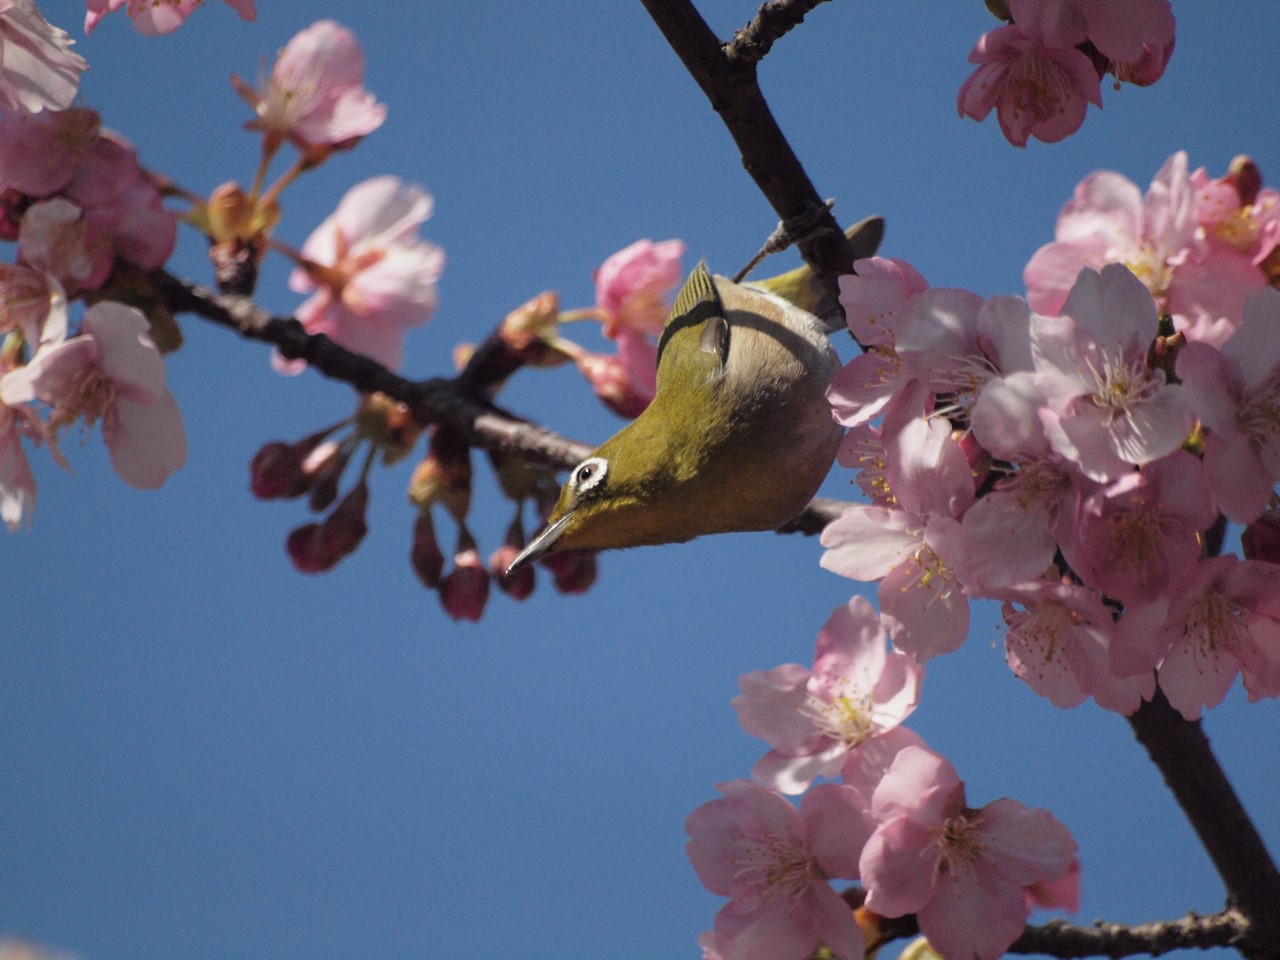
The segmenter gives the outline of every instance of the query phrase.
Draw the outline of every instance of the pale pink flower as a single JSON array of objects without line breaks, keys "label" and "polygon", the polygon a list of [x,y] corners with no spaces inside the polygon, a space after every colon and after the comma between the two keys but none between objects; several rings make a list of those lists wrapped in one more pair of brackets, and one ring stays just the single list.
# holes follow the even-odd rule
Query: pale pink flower
[{"label": "pale pink flower", "polygon": [[[1168,0],[1139,0],[1118,4],[1110,0],[1010,0],[1009,7],[1013,20],[1043,37],[1050,46],[1066,49],[1088,40],[1110,63],[1110,70],[1122,81],[1148,84],[1159,78],[1159,72],[1152,74],[1158,58],[1161,73],[1172,51],[1175,37],[1175,20]],[[1129,75],[1136,72],[1137,79]]]},{"label": "pale pink flower", "polygon": [[915,371],[887,345],[877,345],[854,357],[837,372],[827,390],[827,397],[837,422],[850,427],[864,426],[889,411],[890,407],[901,402],[913,386],[918,383]]},{"label": "pale pink flower", "polygon": [[[124,7],[136,30],[143,35],[158,35],[175,31],[205,0],[119,0],[87,0],[87,11],[85,21],[86,34],[92,32],[100,20],[109,13]],[[255,0],[225,0],[243,20],[252,21],[256,18]]]},{"label": "pale pink flower", "polygon": [[979,66],[962,85],[957,98],[958,113],[982,122],[994,107],[1003,133],[1012,145],[1024,147],[1031,136],[1046,142],[1056,142],[1075,132],[1083,122],[1088,102],[1101,107],[1099,74],[1089,57],[1073,46],[1051,47],[1038,33],[1018,22],[986,32],[978,41],[967,59]]},{"label": "pale pink flower", "polygon": [[1072,198],[1059,214],[1054,241],[1038,249],[1023,271],[1030,305],[1037,313],[1059,314],[1083,267],[1098,269],[1109,263],[1124,264],[1143,282],[1161,309],[1172,315],[1176,327],[1190,338],[1220,343],[1239,322],[1248,290],[1263,287],[1265,280],[1248,255],[1224,243],[1206,243],[1195,219],[1195,188],[1188,171],[1186,152],[1178,152],[1169,158],[1153,180],[1145,198],[1136,185],[1115,171],[1096,171],[1078,185]]},{"label": "pale pink flower", "polygon": [[1068,830],[1045,809],[1031,810],[1013,799],[999,799],[977,810],[966,806],[964,786],[947,760],[923,747],[908,747],[899,753],[872,797],[872,815],[877,825],[860,858],[861,879],[867,891],[866,908],[889,918],[914,913],[931,946],[947,960],[996,960],[1021,933],[1029,913],[1026,888],[1064,878],[1071,869],[1077,847]]},{"label": "pale pink flower", "polygon": [[104,301],[89,307],[84,314],[81,335],[40,347],[27,365],[8,372],[0,381],[0,402],[11,405],[38,400],[52,407],[51,425],[56,429],[82,419],[87,426],[99,421],[113,468],[125,483],[139,489],[158,488],[186,460],[187,444],[180,411],[165,382],[164,360],[150,339],[147,320],[139,310],[119,303]]},{"label": "pale pink flower", "polygon": [[294,314],[310,333],[325,333],[340,344],[395,369],[402,363],[404,331],[429,319],[437,305],[436,282],[443,267],[443,251],[415,235],[418,228],[430,215],[433,200],[421,187],[405,184],[391,175],[368,180],[349,189],[334,212],[310,236],[300,251],[305,263],[291,273],[290,288],[297,292],[316,291]]},{"label": "pale pink flower", "polygon": [[[81,165],[98,144],[101,130],[99,114],[88,108],[73,108],[59,111],[44,111],[40,113],[10,112],[0,114],[0,182],[30,197],[45,198],[64,190],[71,182]],[[100,180],[101,171],[95,171],[99,176],[88,178],[92,182]]]},{"label": "pale pink flower", "polygon": [[608,257],[594,275],[596,304],[603,323],[603,335],[609,339],[616,339],[620,330],[624,328],[643,334],[659,335],[671,307],[671,293],[680,283],[683,277],[681,258],[685,250],[683,242],[674,239],[656,243],[643,238]]},{"label": "pale pink flower", "polygon": [[15,264],[0,264],[0,336],[16,329],[20,329],[24,339],[33,349],[43,343],[64,340],[67,330],[68,316],[65,292],[56,277],[21,263]]},{"label": "pale pink flower", "polygon": [[862,960],[863,942],[851,909],[829,883],[834,878],[857,878],[858,856],[869,833],[865,797],[853,787],[825,783],[808,791],[799,810],[778,794],[750,781],[738,780],[717,786],[725,797],[704,804],[692,812],[686,822],[688,856],[702,883],[714,893],[732,898],[718,913],[710,942],[721,960],[806,960],[823,946],[840,960]]},{"label": "pale pink flower", "polygon": [[1125,475],[1085,499],[1079,511],[1075,544],[1064,548],[1069,563],[1085,584],[1127,604],[1149,602],[1165,590],[1170,582],[1195,564],[1201,551],[1200,533],[1213,523],[1217,514],[1199,459],[1179,449],[1168,456]]},{"label": "pale pink flower", "polygon": [[66,33],[45,20],[33,0],[0,0],[0,108],[32,112],[66,109],[76,97],[80,75],[88,68],[87,61],[70,49],[74,42]]},{"label": "pale pink flower", "polygon": [[352,31],[331,20],[320,20],[295,35],[279,54],[268,79],[256,90],[236,76],[231,77],[236,90],[254,109],[258,117],[246,127],[264,131],[276,143],[287,137],[304,151],[310,148],[345,148],[379,127],[386,117],[386,107],[364,88],[364,56]]},{"label": "pale pink flower", "polygon": [[1060,708],[1072,708],[1091,695],[1104,708],[1129,716],[1145,700],[1150,700],[1154,691],[1153,673],[1121,678],[1112,674],[1109,652],[1114,630],[1112,613],[1094,590],[1058,581],[1038,581],[1002,591],[1006,659],[1012,671],[1033,690]]},{"label": "pale pink flower", "polygon": [[1240,561],[1231,554],[1201,560],[1182,576],[1170,580],[1164,593],[1148,604],[1127,606],[1117,628],[1116,641],[1111,650],[1113,670],[1126,675],[1148,672],[1158,665],[1158,682],[1169,701],[1187,720],[1197,719],[1205,707],[1212,708],[1221,702],[1238,673],[1243,672],[1245,687],[1251,700],[1280,695],[1280,565],[1256,561]]},{"label": "pale pink flower", "polygon": [[958,553],[959,519],[975,500],[971,467],[944,420],[916,417],[905,425],[894,440],[886,466],[886,481],[899,507],[853,505],[825,528],[820,539],[826,550],[820,562],[824,568],[853,579],[879,582],[878,601],[895,646],[922,661],[959,648],[968,632],[969,608],[952,564]]},{"label": "pale pink flower", "polygon": [[909,656],[887,650],[887,637],[874,606],[858,595],[846,605],[838,606],[819,633],[812,670],[793,663],[743,675],[739,680],[742,693],[732,701],[744,730],[767,741],[773,747],[757,764],[752,775],[757,781],[787,794],[802,794],[818,776],[833,778],[845,770],[845,781],[870,793],[875,781],[860,776],[864,769],[861,759],[871,760],[869,766],[880,772],[889,765],[873,758],[886,744],[882,740],[915,710],[924,669]]},{"label": "pale pink flower", "polygon": [[1079,911],[1081,895],[1080,886],[1080,866],[1078,860],[1073,858],[1071,867],[1065,876],[1057,880],[1040,881],[1025,888],[1028,905],[1031,909],[1040,909],[1063,910],[1073,913]]},{"label": "pale pink flower", "polygon": [[1137,464],[1151,462],[1180,447],[1193,425],[1182,386],[1167,384],[1162,370],[1149,367],[1147,354],[1157,333],[1159,323],[1154,302],[1146,288],[1121,264],[1108,264],[1100,273],[1082,269],[1059,318],[1033,315],[1031,335],[1036,375],[1034,384],[1047,401],[1041,415],[1051,444],[1058,453],[1078,464],[1087,477],[1101,481],[1117,478]]},{"label": "pale pink flower", "polygon": [[874,257],[854,261],[854,273],[841,275],[838,279],[841,303],[849,330],[864,348],[885,344],[892,346],[898,326],[905,321],[907,306],[914,296],[929,288],[927,281],[905,260]]},{"label": "pale pink flower", "polygon": [[32,410],[25,405],[12,406],[0,401],[0,516],[10,532],[15,532],[34,510],[36,498],[36,482],[20,442],[23,435],[30,433],[39,422]]},{"label": "pale pink flower", "polygon": [[1207,480],[1221,511],[1230,519],[1245,524],[1258,518],[1269,502],[1280,473],[1280,336],[1280,292],[1268,287],[1248,299],[1242,324],[1218,350],[1204,343],[1187,343],[1179,353],[1175,371],[1183,382],[1193,411],[1209,432],[1204,445],[1204,462]]},{"label": "pale pink flower", "polygon": [[19,232],[19,254],[23,262],[56,278],[65,287],[74,292],[100,287],[110,274],[112,262],[110,238],[92,227],[85,217],[83,209],[60,195],[31,205],[22,216]]}]

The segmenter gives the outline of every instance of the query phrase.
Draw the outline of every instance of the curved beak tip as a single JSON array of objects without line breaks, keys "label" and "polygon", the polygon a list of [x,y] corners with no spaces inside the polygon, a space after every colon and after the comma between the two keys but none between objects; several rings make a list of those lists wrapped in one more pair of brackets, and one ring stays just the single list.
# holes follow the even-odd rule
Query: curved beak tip
[{"label": "curved beak tip", "polygon": [[562,534],[567,523],[572,515],[571,511],[548,525],[533,538],[520,552],[507,568],[506,575],[510,575],[549,552],[552,547]]}]

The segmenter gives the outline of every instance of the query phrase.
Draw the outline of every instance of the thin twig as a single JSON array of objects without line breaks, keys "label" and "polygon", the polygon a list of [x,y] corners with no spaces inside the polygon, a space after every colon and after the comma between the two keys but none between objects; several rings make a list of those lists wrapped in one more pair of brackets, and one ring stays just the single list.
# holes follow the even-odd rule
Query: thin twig
[{"label": "thin twig", "polygon": [[763,59],[777,40],[803,21],[806,14],[827,0],[771,0],[761,6],[755,18],[736,33],[734,37],[725,47],[725,53],[730,59],[754,64]]},{"label": "thin twig", "polygon": [[[824,203],[779,127],[758,85],[754,62],[746,58],[731,56],[689,0],[640,0],[722,120],[739,149],[743,165],[782,221],[805,214]],[[836,277],[849,272],[855,259],[873,254],[875,250],[858,250],[843,234],[829,211],[819,222],[824,229],[798,246],[802,255],[820,276],[834,284]]]},{"label": "thin twig", "polygon": [[1177,920],[1131,925],[1095,921],[1091,926],[1080,926],[1056,919],[1040,926],[1028,926],[1007,952],[1018,954],[1043,954],[1067,960],[1096,956],[1117,958],[1139,954],[1161,955],[1176,949],[1208,949],[1235,946],[1247,925],[1243,918],[1233,910],[1209,916],[1193,914]]}]

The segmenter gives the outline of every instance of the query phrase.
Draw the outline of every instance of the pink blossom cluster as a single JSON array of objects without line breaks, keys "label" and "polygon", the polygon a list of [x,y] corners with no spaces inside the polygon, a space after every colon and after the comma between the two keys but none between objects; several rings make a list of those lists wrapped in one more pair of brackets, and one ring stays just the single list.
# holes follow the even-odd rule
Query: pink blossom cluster
[{"label": "pink blossom cluster", "polygon": [[[1238,674],[1250,699],[1280,696],[1280,567],[1272,556],[1203,558],[1205,541],[1221,535],[1221,517],[1247,526],[1266,523],[1280,472],[1280,292],[1250,277],[1243,291],[1232,291],[1233,274],[1198,279],[1202,312],[1163,324],[1156,298],[1131,265],[1114,262],[1082,266],[1061,301],[994,296],[931,287],[907,263],[876,258],[856,264],[857,275],[841,277],[841,297],[850,330],[869,349],[839,372],[828,393],[837,419],[851,428],[839,460],[854,469],[870,502],[852,507],[823,531],[823,566],[846,577],[879,583],[878,598],[895,647],[922,660],[959,648],[969,631],[969,597],[1002,601],[1008,665],[1034,690],[1066,708],[1091,696],[1103,707],[1127,714],[1154,695],[1155,684],[1189,720],[1220,701]],[[1246,255],[1272,249],[1268,226],[1238,232],[1258,236]],[[1191,256],[1175,256],[1172,271],[1188,265]]]},{"label": "pink blossom cluster", "polygon": [[[950,764],[899,723],[915,708],[924,669],[913,656],[887,649],[887,634],[870,602],[858,597],[836,610],[819,634],[813,668],[791,663],[741,677],[742,695],[733,701],[745,730],[768,740],[772,748],[756,768],[753,781],[739,780],[719,785],[724,797],[697,808],[687,820],[688,854],[702,882],[713,892],[730,898],[703,939],[704,956],[729,960],[803,960],[824,949],[841,960],[855,960],[879,944],[866,942],[863,926],[874,927],[874,917],[914,915],[933,949],[949,960],[994,960],[1020,935],[1033,905],[1078,909],[1077,847],[1068,830],[1048,813],[1005,798],[975,809],[967,805],[964,785]],[[860,879],[865,895],[862,922],[831,882]],[[842,781],[810,786],[817,776],[840,777]],[[784,795],[805,793],[798,810]]]},{"label": "pink blossom cluster", "polygon": [[982,122],[994,108],[1003,134],[1014,146],[1025,146],[1031,136],[1046,142],[1058,142],[1079,129],[1089,103],[1102,107],[1100,79],[1110,72],[1117,88],[1122,81],[1146,87],[1160,78],[1172,54],[1175,41],[1175,20],[1168,0],[1132,0],[1123,4],[1107,0],[1007,0],[1008,23],[981,36],[967,59],[978,66],[962,86],[957,97],[958,113]]},{"label": "pink blossom cluster", "polygon": [[67,336],[65,302],[57,291],[46,293],[47,315],[27,349],[32,352],[25,362],[20,360],[25,331],[12,329],[0,362],[0,517],[13,532],[35,506],[36,485],[20,440],[48,443],[58,463],[67,465],[53,442],[62,429],[79,421],[87,429],[99,422],[112,466],[124,482],[140,490],[159,487],[186,460],[187,446],[180,410],[166,383],[164,360],[150,338],[148,320],[138,309],[111,301],[99,301],[84,312],[79,335]]},{"label": "pink blossom cluster", "polygon": [[85,107],[34,113],[0,111],[0,183],[4,199],[0,236],[18,241],[19,261],[56,279],[70,296],[104,287],[119,262],[150,270],[165,264],[176,243],[176,216],[163,207],[160,191],[139,165],[135,150],[121,135],[102,127],[97,113]]},{"label": "pink blossom cluster", "polygon": [[[108,13],[124,8],[138,32],[145,35],[158,35],[172,32],[182,25],[197,8],[203,5],[204,0],[88,0],[84,28],[89,34]],[[225,0],[243,20],[251,21],[256,18],[255,0]]]},{"label": "pink blossom cluster", "polygon": [[[180,412],[166,384],[163,358],[152,339],[150,321],[138,310],[109,299],[121,270],[158,268],[170,257],[176,238],[176,217],[162,206],[160,192],[140,167],[132,147],[117,134],[102,128],[97,114],[86,108],[38,112],[0,111],[0,187],[3,191],[0,238],[17,241],[17,262],[0,265],[0,495],[0,513],[10,530],[16,529],[34,506],[36,486],[22,443],[48,444],[57,463],[67,465],[54,442],[63,429],[78,421],[87,429],[99,422],[113,467],[125,482],[142,490],[160,486],[186,459],[186,442]],[[84,312],[78,335],[70,335],[68,301],[87,294],[99,301]]]},{"label": "pink blossom cluster", "polygon": [[1031,308],[1039,313],[1058,313],[1082,268],[1122,262],[1145,284],[1159,308],[1187,338],[1219,346],[1240,325],[1247,296],[1267,285],[1270,268],[1280,237],[1280,192],[1262,185],[1260,172],[1247,157],[1237,157],[1227,175],[1212,180],[1203,167],[1190,172],[1186,153],[1173,153],[1153,179],[1146,193],[1120,173],[1103,169],[1084,178],[1058,216],[1054,241],[1038,249],[1023,271]]}]

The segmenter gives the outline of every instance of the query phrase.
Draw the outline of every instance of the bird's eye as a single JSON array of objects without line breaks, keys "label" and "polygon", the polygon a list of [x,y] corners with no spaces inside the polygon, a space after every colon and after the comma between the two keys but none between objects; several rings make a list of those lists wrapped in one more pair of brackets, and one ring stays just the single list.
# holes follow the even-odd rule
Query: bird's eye
[{"label": "bird's eye", "polygon": [[571,483],[578,493],[582,494],[596,487],[604,478],[607,468],[607,462],[602,458],[596,456],[584,461],[575,468],[571,476]]}]

